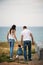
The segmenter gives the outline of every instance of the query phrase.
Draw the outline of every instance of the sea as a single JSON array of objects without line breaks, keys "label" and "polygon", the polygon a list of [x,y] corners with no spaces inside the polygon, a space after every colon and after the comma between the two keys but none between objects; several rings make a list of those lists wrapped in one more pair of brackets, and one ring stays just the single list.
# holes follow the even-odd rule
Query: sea
[{"label": "sea", "polygon": [[[43,27],[28,27],[29,30],[31,30],[34,38],[34,40],[36,43],[41,42],[43,42]],[[0,42],[6,42],[7,40],[7,34],[10,28],[11,27],[0,27]],[[19,42],[21,39],[21,31],[23,30],[21,26],[20,28],[19,25],[16,29],[16,35]]]}]

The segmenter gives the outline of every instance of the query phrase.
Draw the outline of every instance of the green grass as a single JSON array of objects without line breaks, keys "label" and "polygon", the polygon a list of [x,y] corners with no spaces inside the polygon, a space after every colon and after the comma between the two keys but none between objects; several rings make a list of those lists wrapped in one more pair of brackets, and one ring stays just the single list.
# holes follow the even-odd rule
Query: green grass
[{"label": "green grass", "polygon": [[3,53],[0,55],[0,62],[3,62],[8,61],[9,63],[9,59],[10,57]]},{"label": "green grass", "polygon": [[16,60],[10,60],[10,56],[5,55],[7,54],[4,54],[0,55],[0,63],[3,62],[14,62]]}]

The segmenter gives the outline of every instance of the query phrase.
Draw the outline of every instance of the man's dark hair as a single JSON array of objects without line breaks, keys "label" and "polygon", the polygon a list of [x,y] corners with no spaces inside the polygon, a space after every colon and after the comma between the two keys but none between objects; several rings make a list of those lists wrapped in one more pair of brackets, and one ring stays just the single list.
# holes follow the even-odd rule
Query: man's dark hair
[{"label": "man's dark hair", "polygon": [[26,29],[27,27],[28,26],[23,26],[23,29]]},{"label": "man's dark hair", "polygon": [[10,27],[10,35],[11,33],[12,27],[11,29]]}]

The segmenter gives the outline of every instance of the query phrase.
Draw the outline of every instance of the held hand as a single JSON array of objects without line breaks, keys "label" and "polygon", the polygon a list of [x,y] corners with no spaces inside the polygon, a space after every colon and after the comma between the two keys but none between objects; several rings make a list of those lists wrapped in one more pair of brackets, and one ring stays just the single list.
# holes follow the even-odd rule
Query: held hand
[{"label": "held hand", "polygon": [[35,41],[32,41],[32,45],[35,45]]},{"label": "held hand", "polygon": [[23,46],[20,47],[23,48]]},{"label": "held hand", "polygon": [[16,44],[18,44],[18,40],[16,40]]},{"label": "held hand", "polygon": [[21,48],[23,48],[23,41],[21,44]]}]

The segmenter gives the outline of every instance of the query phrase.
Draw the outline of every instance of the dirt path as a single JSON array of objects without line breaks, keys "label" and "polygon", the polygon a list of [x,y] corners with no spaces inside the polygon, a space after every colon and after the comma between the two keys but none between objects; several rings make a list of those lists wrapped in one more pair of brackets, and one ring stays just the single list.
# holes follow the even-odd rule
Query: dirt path
[{"label": "dirt path", "polygon": [[24,63],[20,62],[9,62],[11,63],[6,62],[0,63],[0,65],[43,65],[43,61],[29,61]]}]

